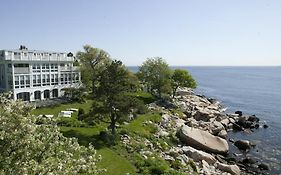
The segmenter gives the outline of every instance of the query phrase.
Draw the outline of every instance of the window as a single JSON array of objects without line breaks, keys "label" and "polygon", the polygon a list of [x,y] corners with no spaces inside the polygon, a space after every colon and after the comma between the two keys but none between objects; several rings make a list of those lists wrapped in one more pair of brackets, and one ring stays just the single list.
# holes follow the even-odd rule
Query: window
[{"label": "window", "polygon": [[33,85],[37,84],[36,83],[36,75],[33,75],[32,79],[33,77]]},{"label": "window", "polygon": [[41,75],[37,75],[37,83],[41,83]]},{"label": "window", "polygon": [[31,76],[27,75],[25,77],[25,83],[26,87],[30,87],[30,77]]},{"label": "window", "polygon": [[19,84],[19,76],[15,76],[15,86],[18,86]]},{"label": "window", "polygon": [[54,74],[51,74],[51,85],[54,85],[55,78],[53,77],[55,77]]},{"label": "window", "polygon": [[44,73],[42,76],[42,82],[43,86],[46,86],[46,75]]},{"label": "window", "polygon": [[48,84],[50,81],[50,75],[48,73],[46,77],[48,77],[46,79]]},{"label": "window", "polygon": [[34,87],[41,86],[41,75],[33,75],[33,85]]},{"label": "window", "polygon": [[33,64],[32,69],[34,70],[32,71],[36,73],[37,71],[37,73],[40,72],[40,64]]}]

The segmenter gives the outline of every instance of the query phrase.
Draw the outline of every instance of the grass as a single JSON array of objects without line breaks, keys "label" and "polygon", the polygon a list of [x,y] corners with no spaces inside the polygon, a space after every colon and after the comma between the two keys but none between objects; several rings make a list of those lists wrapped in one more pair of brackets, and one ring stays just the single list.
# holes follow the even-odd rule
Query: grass
[{"label": "grass", "polygon": [[153,133],[154,133],[156,129],[154,125],[152,124],[148,124],[144,125],[144,122],[147,121],[151,121],[154,123],[156,123],[160,121],[161,119],[161,117],[159,113],[147,113],[149,114],[140,115],[134,120],[129,124],[123,126],[123,129],[128,130],[128,131],[144,137],[148,137]]},{"label": "grass", "polygon": [[103,144],[103,142],[99,140],[98,136],[100,132],[101,131],[105,130],[105,125],[101,125],[94,127],[90,128],[72,127],[61,127],[61,132],[67,137],[74,137],[78,138],[79,145],[80,144],[86,146],[90,143],[92,143],[95,147],[97,151],[97,154],[102,156],[102,160],[97,164],[98,167],[107,169],[107,172],[103,174],[106,175],[125,175],[126,173],[135,174],[136,174],[136,168],[125,158],[121,156],[116,152],[112,149]]},{"label": "grass", "polygon": [[[106,124],[102,124],[92,127],[60,127],[61,132],[67,137],[73,137],[77,138],[80,145],[88,146],[90,142],[94,146],[97,151],[97,154],[102,156],[102,160],[96,164],[101,168],[106,168],[107,172],[102,175],[124,175],[128,173],[131,175],[137,174],[137,168],[133,165],[133,161],[128,158],[123,151],[127,152],[121,148],[111,147],[103,142],[100,136],[100,132],[106,130],[107,126]],[[156,122],[160,121],[161,117],[158,113],[148,113],[150,114],[139,115],[135,120],[131,122],[127,125],[121,125],[120,131],[122,129],[128,130],[131,133],[137,134],[141,136],[148,137],[152,135],[156,131],[156,127],[152,124],[143,125],[143,121],[149,121]],[[68,108],[83,108],[87,114],[90,110],[92,105],[92,100],[87,100],[86,103],[74,103],[62,104],[54,107],[40,108],[33,110],[32,114],[36,115],[45,114],[45,115],[49,114],[57,116],[59,112]],[[141,92],[142,93],[132,93],[131,95],[135,96],[146,104],[150,103],[154,101],[154,97],[150,94]],[[77,120],[77,113],[74,113],[71,119]]]},{"label": "grass", "polygon": [[[84,103],[76,103],[78,102],[73,103],[61,104],[57,106],[53,107],[50,107],[38,108],[32,111],[32,114],[37,115],[43,114],[48,115],[52,115],[56,116],[58,115],[60,111],[66,110],[68,108],[78,108],[76,109],[83,108],[85,111],[85,113],[89,112],[91,108],[92,104],[92,100],[88,100]],[[74,116],[77,116],[77,113],[74,113]]]}]

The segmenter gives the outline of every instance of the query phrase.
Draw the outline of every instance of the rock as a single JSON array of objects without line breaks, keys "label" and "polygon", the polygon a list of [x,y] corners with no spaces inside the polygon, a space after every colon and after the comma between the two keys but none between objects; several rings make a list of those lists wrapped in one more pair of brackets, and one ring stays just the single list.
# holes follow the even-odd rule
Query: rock
[{"label": "rock", "polygon": [[178,135],[183,142],[190,146],[194,147],[210,152],[214,153],[225,154],[228,152],[229,148],[229,146],[226,140],[219,137],[215,136],[211,134],[207,131],[205,131],[198,129],[189,127],[185,125],[183,125],[180,130],[179,129]]},{"label": "rock", "polygon": [[217,163],[218,170],[219,168],[220,170],[228,172],[232,174],[233,175],[240,175],[240,170],[238,166],[236,165],[230,165],[219,163]]},{"label": "rock", "polygon": [[262,163],[258,165],[258,168],[262,170],[269,170],[269,166],[265,163]]},{"label": "rock", "polygon": [[202,151],[196,149],[189,146],[184,146],[182,149],[184,153],[195,161],[200,161],[204,160],[210,164],[214,164],[216,161],[215,157],[212,156],[212,155]]},{"label": "rock", "polygon": [[164,155],[163,159],[164,157],[164,160],[172,162],[173,161],[174,161],[176,160],[172,157],[168,155]]},{"label": "rock", "polygon": [[243,115],[242,111],[236,111],[235,114],[238,114],[239,117]]},{"label": "rock", "polygon": [[231,123],[235,123],[235,120],[233,118],[229,118],[229,122]]},{"label": "rock", "polygon": [[185,88],[179,88],[176,93],[177,95],[182,96],[189,95],[193,94],[193,91],[191,89]]},{"label": "rock", "polygon": [[163,130],[160,130],[158,133],[158,135],[162,137],[166,137],[169,136],[169,133]]},{"label": "rock", "polygon": [[234,144],[237,148],[241,150],[245,150],[250,149],[251,144],[250,143],[248,140],[239,140],[234,143]]},{"label": "rock", "polygon": [[220,123],[225,127],[227,127],[229,123],[229,119],[226,118],[220,121]]},{"label": "rock", "polygon": [[214,127],[211,129],[213,134],[216,135],[218,135],[219,132],[224,129],[224,127],[220,122],[216,121],[214,121],[213,124]]},{"label": "rock", "polygon": [[226,130],[221,130],[218,134],[218,136],[224,139],[228,138],[227,137],[227,133]]},{"label": "rock", "polygon": [[243,165],[244,164],[254,164],[257,162],[255,160],[249,157],[248,157],[242,160]]},{"label": "rock", "polygon": [[198,108],[198,112],[197,110],[194,116],[194,120],[195,119],[198,121],[205,121],[205,122],[209,121],[210,118],[214,117],[214,116],[211,110],[210,110],[206,108]]},{"label": "rock", "polygon": [[184,124],[186,121],[182,119],[178,119],[174,120],[175,122],[175,124],[176,128],[180,128],[183,124],[184,126]]},{"label": "rock", "polygon": [[193,118],[188,118],[188,119],[185,123],[187,126],[192,127],[198,127],[199,125],[198,121],[197,121]]},{"label": "rock", "polygon": [[235,142],[233,138],[232,140],[230,137],[229,142],[234,143]]},{"label": "rock", "polygon": [[249,115],[248,121],[253,122],[259,122],[259,118],[254,115],[250,116]]},{"label": "rock", "polygon": [[264,123],[263,128],[268,128],[268,126],[269,125],[265,124]]},{"label": "rock", "polygon": [[187,164],[189,161],[190,160],[189,157],[184,154],[181,154],[178,158],[183,164]]},{"label": "rock", "polygon": [[202,167],[204,175],[211,175],[210,171],[210,167],[208,163],[204,160],[202,160]]}]

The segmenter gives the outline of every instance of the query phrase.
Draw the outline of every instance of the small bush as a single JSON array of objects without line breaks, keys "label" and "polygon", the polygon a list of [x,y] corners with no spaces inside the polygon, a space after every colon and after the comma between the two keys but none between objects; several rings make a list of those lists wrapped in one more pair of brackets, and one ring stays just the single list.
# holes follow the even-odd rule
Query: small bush
[{"label": "small bush", "polygon": [[188,163],[188,165],[190,165],[194,172],[198,172],[197,169],[197,167],[194,161],[193,160],[189,160]]},{"label": "small bush", "polygon": [[78,111],[78,120],[82,121],[85,117],[83,116],[85,116],[85,112],[83,108],[79,108]]},{"label": "small bush", "polygon": [[120,135],[124,135],[129,133],[130,132],[126,129],[121,129],[119,133]]}]

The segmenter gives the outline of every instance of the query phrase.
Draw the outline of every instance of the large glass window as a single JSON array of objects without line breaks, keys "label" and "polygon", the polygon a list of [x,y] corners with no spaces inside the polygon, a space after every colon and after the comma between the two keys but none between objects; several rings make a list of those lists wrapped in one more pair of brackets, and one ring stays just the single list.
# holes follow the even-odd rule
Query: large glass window
[{"label": "large glass window", "polygon": [[[32,67],[34,73],[39,72],[40,72],[40,64],[33,64]],[[43,65],[42,68],[43,70]]]},{"label": "large glass window", "polygon": [[25,83],[26,87],[30,87],[30,76],[29,75],[25,75]]}]

